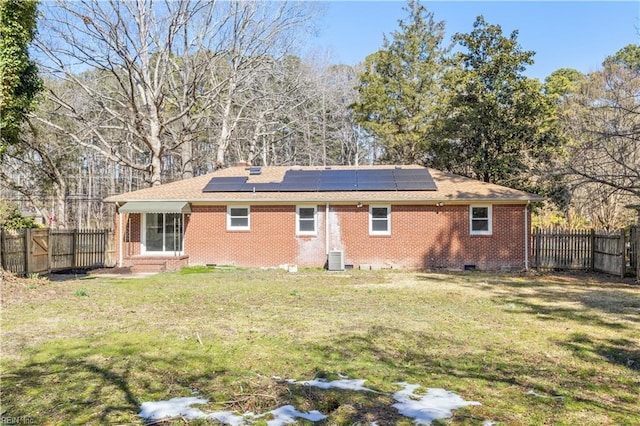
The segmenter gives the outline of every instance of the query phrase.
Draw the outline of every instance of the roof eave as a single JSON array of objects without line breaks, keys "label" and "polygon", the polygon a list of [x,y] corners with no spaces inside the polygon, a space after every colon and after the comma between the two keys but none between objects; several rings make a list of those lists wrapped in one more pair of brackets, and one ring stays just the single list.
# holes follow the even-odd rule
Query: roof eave
[{"label": "roof eave", "polygon": [[124,199],[113,197],[109,197],[103,200],[107,203],[117,203],[138,202],[142,201],[149,202],[165,202],[174,201],[194,203],[232,203],[236,204],[245,203],[305,203],[313,202],[324,203],[349,203],[358,201],[362,202],[391,203],[395,202],[408,203],[453,203],[457,204],[480,203],[502,204],[515,203],[528,203],[544,201],[545,197],[535,196],[507,197],[473,197],[457,198],[447,197],[421,198],[393,197],[373,198],[364,196],[345,199],[335,198],[325,198],[321,197],[315,198],[294,197],[290,198],[249,197],[247,198],[213,198],[209,197],[184,199],[186,198],[172,198]]}]

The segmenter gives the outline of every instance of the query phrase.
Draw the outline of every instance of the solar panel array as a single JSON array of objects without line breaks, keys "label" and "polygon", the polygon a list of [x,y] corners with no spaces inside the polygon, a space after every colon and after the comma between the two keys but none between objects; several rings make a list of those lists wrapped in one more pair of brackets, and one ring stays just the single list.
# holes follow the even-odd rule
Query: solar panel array
[{"label": "solar panel array", "polygon": [[323,192],[346,191],[433,191],[437,190],[435,183],[429,172],[426,168],[419,169],[415,168],[409,169],[395,168],[397,169],[373,169],[339,170],[326,169],[322,170],[287,170],[282,182],[264,183],[249,183],[247,177],[213,177],[205,187],[202,192]]}]

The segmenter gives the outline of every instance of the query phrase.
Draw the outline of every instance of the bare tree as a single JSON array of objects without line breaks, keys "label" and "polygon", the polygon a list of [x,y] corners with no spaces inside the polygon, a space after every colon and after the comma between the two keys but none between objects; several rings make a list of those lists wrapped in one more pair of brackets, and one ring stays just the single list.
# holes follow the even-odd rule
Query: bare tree
[{"label": "bare tree", "polygon": [[226,38],[229,42],[225,49],[225,57],[229,65],[229,76],[219,112],[220,120],[220,131],[217,146],[216,163],[225,164],[225,155],[232,140],[233,133],[246,116],[247,109],[266,95],[257,89],[261,85],[255,85],[255,80],[270,74],[274,61],[279,62],[290,53],[298,40],[294,34],[308,22],[311,15],[307,7],[301,8],[301,2],[245,2],[239,1],[230,3],[230,25],[225,29],[227,33]]},{"label": "bare tree", "polygon": [[[216,161],[222,164],[234,129],[247,101],[237,101],[246,81],[257,72],[263,56],[284,51],[294,39],[290,34],[309,19],[308,9],[303,3],[230,1],[226,2],[181,0],[160,2],[149,0],[84,0],[73,2],[60,1],[45,8],[37,45],[42,69],[48,71],[52,77],[64,80],[75,87],[75,92],[84,94],[83,105],[50,89],[47,95],[60,107],[60,113],[74,119],[79,124],[73,132],[42,117],[38,119],[64,133],[78,145],[95,150],[113,161],[147,173],[151,186],[162,182],[162,161],[169,153],[180,150],[182,177],[193,176],[193,143],[213,115],[221,123],[217,140]],[[98,111],[94,119],[89,119],[81,110],[88,108]],[[88,82],[85,78],[89,69],[97,71]]]},{"label": "bare tree", "polygon": [[38,212],[40,216],[46,219],[51,228],[66,227],[68,223],[66,211],[67,180],[70,170],[69,166],[77,153],[69,151],[60,140],[53,135],[43,135],[34,128],[32,132],[25,133],[19,143],[8,147],[2,160],[2,166],[0,170],[0,181],[4,187],[20,194]]},{"label": "bare tree", "polygon": [[614,192],[640,197],[640,71],[611,62],[605,62],[603,69],[590,74],[580,87],[577,93],[566,97],[562,118],[565,133],[568,138],[566,172],[571,177],[572,185],[578,185],[585,182],[596,183],[607,187]]}]

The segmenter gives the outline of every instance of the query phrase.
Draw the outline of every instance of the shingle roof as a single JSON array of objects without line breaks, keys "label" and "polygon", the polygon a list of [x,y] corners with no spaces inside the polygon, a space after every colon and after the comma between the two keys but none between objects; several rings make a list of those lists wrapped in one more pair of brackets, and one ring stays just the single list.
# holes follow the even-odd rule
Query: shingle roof
[{"label": "shingle roof", "polygon": [[[203,189],[213,177],[227,177],[244,176],[248,178],[247,183],[264,183],[281,182],[286,171],[294,169],[299,170],[324,170],[322,166],[274,166],[262,167],[260,175],[250,175],[247,167],[232,167],[219,170],[205,175],[108,197],[103,201],[122,203],[132,201],[163,201],[212,202],[273,203],[296,202],[447,202],[514,202],[541,201],[543,198],[533,194],[498,185],[487,183],[434,169],[428,169],[438,189],[434,191],[358,191],[298,192],[203,192]],[[393,169],[397,166],[331,166],[336,170],[360,170]],[[421,168],[421,166],[410,165],[401,167],[407,169]]]}]

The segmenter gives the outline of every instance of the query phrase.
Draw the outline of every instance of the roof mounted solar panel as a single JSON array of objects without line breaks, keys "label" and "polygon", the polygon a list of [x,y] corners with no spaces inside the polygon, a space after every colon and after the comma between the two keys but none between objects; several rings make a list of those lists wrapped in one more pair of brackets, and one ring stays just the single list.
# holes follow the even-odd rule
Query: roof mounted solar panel
[{"label": "roof mounted solar panel", "polygon": [[357,187],[357,191],[394,191],[397,189],[395,181],[386,181],[384,182],[358,182]]},{"label": "roof mounted solar panel", "polygon": [[282,192],[310,192],[317,191],[318,186],[317,182],[290,181],[287,182],[283,181],[280,185],[279,190]]},{"label": "roof mounted solar panel", "polygon": [[386,170],[358,170],[356,175],[358,182],[375,182],[382,181],[393,180],[393,170]]},{"label": "roof mounted solar panel", "polygon": [[415,168],[413,169],[397,169],[393,171],[398,190],[418,190],[433,191],[437,190],[437,187],[427,168]]},{"label": "roof mounted solar panel", "polygon": [[256,183],[246,182],[239,191],[244,192],[276,192],[280,191],[281,184],[279,182],[263,183]]},{"label": "roof mounted solar panel", "polygon": [[320,182],[337,182],[350,181],[354,183],[354,185],[357,180],[356,175],[356,170],[324,170],[320,176]]},{"label": "roof mounted solar panel", "polygon": [[323,182],[320,182],[318,189],[320,191],[353,191],[357,190],[356,182],[352,181],[327,181]]},{"label": "roof mounted solar panel", "polygon": [[396,169],[392,171],[393,175],[396,180],[411,181],[419,181],[431,178],[429,173],[427,169]]},{"label": "roof mounted solar panel", "polygon": [[296,179],[304,178],[307,179],[318,179],[323,171],[317,170],[289,170],[285,172],[283,180]]},{"label": "roof mounted solar panel", "polygon": [[310,184],[319,182],[320,181],[318,177],[307,177],[304,176],[296,178],[291,178],[283,179],[282,183],[287,183],[302,182]]},{"label": "roof mounted solar panel", "polygon": [[203,192],[229,192],[240,191],[247,179],[247,177],[213,177],[207,184],[203,189]]},{"label": "roof mounted solar panel", "polygon": [[[285,172],[282,182],[262,182],[258,183],[248,182],[247,176],[221,177],[213,177],[203,189],[203,192],[307,192],[321,191],[326,192],[337,191],[432,191],[438,189],[427,168],[363,169],[353,169],[349,170],[328,168],[321,170],[289,170]],[[250,175],[257,173],[254,171],[250,170]]]},{"label": "roof mounted solar panel", "polygon": [[251,166],[249,170],[251,172],[248,174],[253,175],[260,175],[262,171],[260,166]]}]

